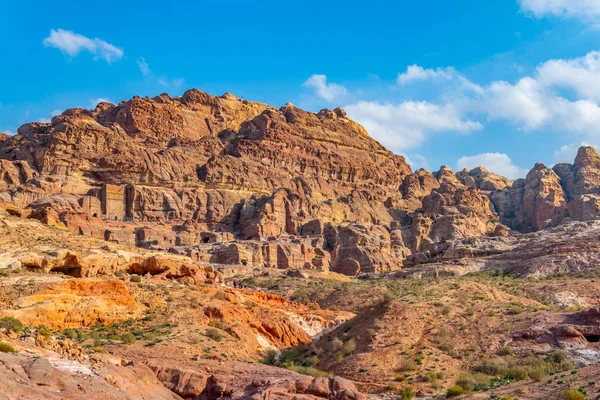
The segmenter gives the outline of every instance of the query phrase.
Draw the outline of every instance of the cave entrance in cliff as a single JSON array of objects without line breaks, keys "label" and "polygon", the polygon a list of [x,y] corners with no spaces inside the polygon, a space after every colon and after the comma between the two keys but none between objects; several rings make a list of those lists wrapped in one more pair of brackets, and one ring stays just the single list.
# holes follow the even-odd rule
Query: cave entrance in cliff
[{"label": "cave entrance in cliff", "polygon": [[55,267],[50,270],[50,272],[60,273],[76,278],[80,278],[82,277],[81,272],[81,268],[79,267],[68,267],[65,266],[61,267]]},{"label": "cave entrance in cliff", "polygon": [[584,335],[585,339],[590,343],[599,343],[600,341],[600,334],[596,335]]},{"label": "cave entrance in cliff", "polygon": [[82,268],[76,255],[70,254],[66,256],[61,265],[55,266],[49,270],[50,272],[61,273],[73,277],[78,278],[82,278]]}]

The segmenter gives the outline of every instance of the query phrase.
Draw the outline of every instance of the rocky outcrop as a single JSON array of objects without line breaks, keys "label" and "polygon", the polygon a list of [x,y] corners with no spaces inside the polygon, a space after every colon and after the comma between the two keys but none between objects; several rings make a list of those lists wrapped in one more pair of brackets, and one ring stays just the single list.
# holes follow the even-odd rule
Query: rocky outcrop
[{"label": "rocky outcrop", "polygon": [[366,226],[358,224],[351,224],[337,228],[331,225],[327,227],[326,235],[328,242],[328,246],[332,248],[332,270],[346,275],[355,276],[361,273],[381,273],[396,269],[401,265],[407,251],[400,239],[396,235],[396,240],[392,245],[391,234],[382,226]]},{"label": "rocky outcrop", "polygon": [[581,220],[588,220],[598,218],[600,209],[600,157],[593,147],[581,147],[573,164],[564,163],[558,164],[551,169],[541,164],[536,164],[524,180],[520,179],[514,182],[513,187],[491,193],[492,201],[503,223],[518,231],[525,232],[537,231],[549,227],[558,225],[568,219]]},{"label": "rocky outcrop", "polygon": [[2,316],[11,316],[18,319],[28,326],[38,326],[43,325],[51,329],[58,329],[88,327],[98,324],[108,324],[113,322],[142,317],[145,308],[130,295],[122,281],[86,280],[68,280],[51,284],[48,288],[29,296],[21,297],[14,305],[14,309],[1,311]]},{"label": "rocky outcrop", "polygon": [[512,182],[508,179],[500,175],[491,172],[483,167],[478,167],[471,170],[465,169],[456,173],[456,175],[460,182],[465,185],[471,187],[475,187],[481,190],[489,192],[503,190],[512,186]]}]

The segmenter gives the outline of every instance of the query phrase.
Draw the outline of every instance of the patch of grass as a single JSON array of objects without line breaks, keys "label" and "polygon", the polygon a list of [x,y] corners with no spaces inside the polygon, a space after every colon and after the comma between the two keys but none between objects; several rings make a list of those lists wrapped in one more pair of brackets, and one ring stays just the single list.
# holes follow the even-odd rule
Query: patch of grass
[{"label": "patch of grass", "polygon": [[567,400],[585,400],[585,395],[579,391],[574,389],[568,389],[563,392],[564,399]]},{"label": "patch of grass", "polygon": [[266,351],[264,359],[265,363],[269,365],[274,365],[276,361],[277,355],[277,353],[275,349],[274,349],[271,348]]},{"label": "patch of grass", "polygon": [[399,394],[401,400],[410,400],[414,398],[415,397],[415,393],[413,389],[409,386],[407,386],[400,391]]},{"label": "patch of grass", "polygon": [[456,397],[461,395],[465,392],[463,388],[462,387],[457,385],[453,385],[447,389],[446,396],[447,398],[451,398]]},{"label": "patch of grass", "polygon": [[331,373],[317,369],[317,368],[310,366],[303,366],[297,365],[291,364],[293,365],[288,365],[284,368],[301,374],[310,376],[315,377],[327,377],[331,376]]},{"label": "patch of grass", "polygon": [[51,336],[51,332],[46,326],[42,325],[41,324],[38,328],[38,334],[39,334],[45,337],[49,337]]},{"label": "patch of grass", "polygon": [[17,319],[13,317],[5,317],[0,320],[0,328],[11,330],[14,332],[19,333],[23,331],[24,329],[24,325]]},{"label": "patch of grass", "polygon": [[223,335],[218,329],[212,328],[208,328],[206,331],[206,336],[213,340],[217,342],[219,342],[223,339]]},{"label": "patch of grass", "polygon": [[136,337],[131,333],[126,333],[122,335],[121,334],[120,340],[127,344],[135,343],[134,342],[136,341]]},{"label": "patch of grass", "polygon": [[407,372],[416,370],[418,367],[415,361],[411,360],[406,360],[402,362],[399,368],[399,371],[402,372]]},{"label": "patch of grass", "polygon": [[16,351],[16,350],[10,343],[4,342],[0,342],[0,352],[7,353],[15,353]]}]

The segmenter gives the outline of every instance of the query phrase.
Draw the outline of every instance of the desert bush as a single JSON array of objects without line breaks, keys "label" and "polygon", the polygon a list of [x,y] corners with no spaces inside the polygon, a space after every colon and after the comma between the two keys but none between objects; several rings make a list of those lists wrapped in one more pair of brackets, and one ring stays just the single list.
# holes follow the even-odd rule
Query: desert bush
[{"label": "desert bush", "polygon": [[265,363],[269,365],[274,365],[277,360],[277,353],[275,349],[270,348],[265,352],[264,361]]},{"label": "desert bush", "polygon": [[0,352],[7,353],[15,353],[16,351],[14,347],[9,343],[5,342],[0,342]]},{"label": "desert bush", "polygon": [[518,381],[527,379],[528,377],[528,370],[522,367],[509,367],[506,371],[504,375],[504,377],[516,380]]},{"label": "desert bush", "polygon": [[585,398],[584,394],[574,389],[569,389],[565,391],[564,390],[563,395],[565,400],[585,400]]},{"label": "desert bush", "polygon": [[514,349],[510,347],[503,347],[499,350],[499,354],[503,356],[514,355]]},{"label": "desert bush", "polygon": [[141,276],[137,275],[138,274],[133,274],[130,278],[130,282],[136,283],[140,283],[142,280]]},{"label": "desert bush", "polygon": [[324,371],[318,369],[310,366],[302,366],[293,364],[285,367],[287,369],[301,374],[310,376],[315,377],[327,377],[331,376],[331,373]]},{"label": "desert bush", "polygon": [[208,328],[206,331],[206,336],[215,341],[219,342],[222,340],[223,336],[219,330],[214,328]]},{"label": "desert bush", "polygon": [[457,385],[456,385],[449,387],[447,390],[446,396],[447,398],[451,398],[459,396],[463,394],[464,394],[464,389],[461,387]]},{"label": "desert bush", "polygon": [[415,361],[411,360],[404,360],[401,364],[399,368],[399,371],[404,372],[413,371],[417,369],[418,367]]},{"label": "desert bush", "polygon": [[464,391],[483,390],[489,388],[490,382],[490,377],[482,373],[477,373],[473,374],[469,373],[461,373],[455,382],[456,386],[461,387]]},{"label": "desert bush", "polygon": [[355,350],[356,346],[355,342],[353,339],[349,339],[345,342],[344,343],[342,349],[343,354],[346,355],[352,354]]},{"label": "desert bush", "polygon": [[523,313],[524,311],[523,307],[522,307],[519,305],[514,305],[510,307],[508,311],[510,315],[517,315]]},{"label": "desert bush", "polygon": [[73,329],[67,329],[63,331],[64,336],[69,339],[76,339],[78,336],[78,332]]},{"label": "desert bush", "polygon": [[226,294],[224,293],[226,292],[219,291],[215,293],[214,298],[218,300],[220,300],[227,301],[228,299]]},{"label": "desert bush", "polygon": [[45,326],[44,325],[40,325],[38,328],[38,334],[43,335],[41,336],[47,337],[51,336],[51,331]]},{"label": "desert bush", "polygon": [[555,364],[558,364],[566,360],[567,360],[567,354],[563,351],[559,350],[555,350],[548,354],[547,360]]},{"label": "desert bush", "polygon": [[341,350],[344,345],[344,341],[343,343],[339,338],[335,337],[331,342],[332,348],[334,351],[338,351]]},{"label": "desert bush", "polygon": [[388,291],[387,291],[383,294],[382,301],[384,304],[388,304],[392,302],[395,298],[394,294]]},{"label": "desert bush", "polygon": [[25,329],[24,328],[23,324],[17,319],[13,317],[5,317],[0,320],[0,328],[11,330],[17,333],[21,332]]},{"label": "desert bush", "polygon": [[399,394],[401,400],[410,400],[414,398],[415,397],[415,393],[413,389],[409,386],[407,386],[400,391]]},{"label": "desert bush", "polygon": [[104,349],[101,347],[95,347],[91,350],[95,353],[104,353]]},{"label": "desert bush", "polygon": [[128,344],[132,343],[136,341],[136,337],[132,334],[130,333],[126,333],[122,335],[121,334],[120,340],[127,344]]}]

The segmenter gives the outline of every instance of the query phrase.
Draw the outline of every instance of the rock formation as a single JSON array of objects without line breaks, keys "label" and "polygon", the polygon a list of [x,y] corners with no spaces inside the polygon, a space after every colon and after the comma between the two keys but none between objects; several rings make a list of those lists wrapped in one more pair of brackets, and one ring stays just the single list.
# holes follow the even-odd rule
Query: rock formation
[{"label": "rock formation", "polygon": [[[573,219],[586,220],[595,218],[600,210],[600,158],[593,148],[581,148],[574,165],[560,164],[551,169],[539,164],[525,178],[512,182],[481,167],[456,173],[446,166],[433,173],[423,170],[413,172],[402,156],[396,156],[374,140],[340,108],[311,113],[288,103],[279,109],[226,94],[218,97],[193,89],[174,99],[165,94],[150,98],[134,98],[116,105],[101,102],[94,110],[68,109],[49,123],[29,123],[19,128],[17,135],[0,140],[0,204],[12,212],[61,229],[127,246],[163,250],[191,257],[198,263],[251,265],[259,267],[329,269],[351,275],[400,269],[407,258],[438,243],[472,236],[505,235],[510,229],[529,233]],[[189,276],[195,273],[176,271],[170,266],[170,276]]]}]

